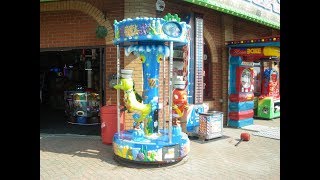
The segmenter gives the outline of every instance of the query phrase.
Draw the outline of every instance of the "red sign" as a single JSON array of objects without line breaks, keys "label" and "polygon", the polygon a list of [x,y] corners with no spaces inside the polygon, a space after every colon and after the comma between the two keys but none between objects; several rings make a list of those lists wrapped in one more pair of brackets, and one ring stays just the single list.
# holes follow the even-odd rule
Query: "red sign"
[{"label": "red sign", "polygon": [[230,50],[230,55],[233,56],[253,56],[251,55],[256,56],[263,56],[263,48],[259,48],[261,47],[257,48],[234,48]]},{"label": "red sign", "polygon": [[242,56],[246,55],[246,49],[244,48],[234,48],[236,49],[231,49],[230,51],[230,55],[233,56]]},{"label": "red sign", "polygon": [[243,58],[243,61],[249,62],[252,62],[258,60],[263,57],[265,56],[262,55],[256,55],[252,56],[243,56],[242,60]]}]

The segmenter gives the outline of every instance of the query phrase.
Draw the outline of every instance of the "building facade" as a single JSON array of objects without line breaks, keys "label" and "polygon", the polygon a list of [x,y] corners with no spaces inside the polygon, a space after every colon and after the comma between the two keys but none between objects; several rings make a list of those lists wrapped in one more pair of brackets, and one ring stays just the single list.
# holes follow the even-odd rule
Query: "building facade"
[{"label": "building facade", "polygon": [[[165,1],[165,7],[163,12],[156,11],[156,0],[59,0],[55,1],[45,0],[40,0],[40,51],[54,50],[59,51],[70,48],[77,49],[90,49],[99,47],[101,51],[101,57],[103,62],[100,63],[100,83],[102,96],[102,105],[107,105],[116,104],[116,90],[109,85],[111,78],[116,72],[116,48],[112,41],[114,37],[113,24],[114,20],[120,21],[126,18],[145,17],[162,17],[169,13],[176,14],[180,17],[185,17],[189,15],[195,15],[203,19],[203,33],[204,51],[205,57],[203,63],[205,71],[203,79],[204,86],[203,97],[203,103],[207,103],[210,110],[220,111],[224,112],[224,124],[227,123],[226,117],[228,108],[227,104],[228,100],[228,49],[225,42],[246,39],[254,39],[280,35],[279,27],[272,27],[256,22],[245,19],[235,16],[228,12],[221,12],[212,8],[208,8],[213,1],[179,1],[175,0],[169,1]],[[141,61],[134,59],[134,55],[125,56],[123,50],[121,50],[120,57],[121,67],[134,70],[133,77],[135,84],[136,91],[141,94],[143,90],[142,83],[142,70]],[[132,118],[130,113],[125,113],[125,128],[128,129],[132,127]],[[107,32],[106,36],[102,37],[97,37],[98,27],[103,27]],[[243,1],[244,4],[250,1]],[[205,6],[205,2],[210,3]],[[160,95],[162,92],[160,87]]]}]

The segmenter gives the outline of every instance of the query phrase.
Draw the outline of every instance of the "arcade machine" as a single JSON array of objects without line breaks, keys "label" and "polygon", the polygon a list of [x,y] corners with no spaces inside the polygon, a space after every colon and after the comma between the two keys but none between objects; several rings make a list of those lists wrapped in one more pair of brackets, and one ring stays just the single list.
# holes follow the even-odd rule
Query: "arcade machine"
[{"label": "arcade machine", "polygon": [[[278,75],[271,76],[271,74],[275,74],[275,70],[271,68],[264,71],[263,78],[261,86],[262,93],[255,91],[257,84],[255,81],[255,77],[257,74],[254,69],[255,63],[261,64],[263,60],[272,60],[280,58],[280,37],[273,37],[271,38],[267,38],[227,42],[229,49],[229,87],[228,92],[229,96],[228,111],[228,126],[235,127],[241,127],[253,124],[254,108],[257,108],[257,116],[267,117],[261,113],[268,114],[270,110],[274,113],[268,117],[280,115],[279,108],[280,110],[280,100],[278,88],[278,83],[270,83],[278,81]],[[277,98],[270,97],[270,93],[267,95],[263,95],[268,92],[272,88],[272,92],[276,92],[278,93],[273,93]],[[265,112],[261,109],[271,109]],[[270,77],[275,77],[271,81]]]},{"label": "arcade machine", "polygon": [[[262,90],[258,100],[257,111],[257,116],[258,118],[269,119],[280,117],[280,103],[279,82],[279,73],[275,68],[269,67],[264,70],[263,75],[261,88]],[[275,62],[270,62],[273,63]]]},{"label": "arcade machine", "polygon": [[[173,48],[177,46],[182,46],[188,44],[190,39],[190,33],[189,35],[190,26],[184,22],[181,22],[180,18],[176,15],[172,15],[169,13],[164,18],[138,17],[133,19],[129,18],[123,20],[118,23],[115,19],[114,26],[115,34],[114,43],[117,47],[117,82],[114,88],[117,89],[117,107],[118,120],[117,133],[114,134],[113,141],[113,148],[115,156],[118,159],[150,164],[151,163],[159,164],[164,163],[176,162],[186,157],[190,149],[190,142],[187,135],[181,129],[179,122],[173,120],[173,110],[177,110],[179,107],[173,105],[173,85],[172,81],[173,63]],[[142,61],[143,75],[143,97],[141,103],[136,95],[133,84],[133,79],[131,78],[132,70],[124,69],[120,70],[120,47],[123,47],[127,56],[131,53],[135,55]],[[169,57],[169,94],[168,99],[169,118],[168,127],[166,127],[166,116],[163,112],[163,124],[161,129],[159,121],[159,78],[160,62],[164,60]],[[133,117],[134,121],[132,129],[120,131],[120,90],[124,90],[124,104],[130,112],[134,112]],[[163,92],[165,92],[165,84],[163,84]],[[166,107],[162,107],[164,113]],[[168,98],[163,97],[164,101]]]},{"label": "arcade machine", "polygon": [[100,102],[100,98],[98,93],[87,90],[80,88],[78,90],[72,91],[65,91],[65,97],[66,105],[65,112],[68,118],[67,122],[71,124],[86,125],[92,125],[99,124],[99,116]]},{"label": "arcade machine", "polygon": [[[92,61],[96,61],[96,54],[95,49],[91,49],[90,59],[86,57],[85,50],[83,48],[81,58],[83,62],[84,66],[84,70],[86,75],[86,81],[87,83],[85,87],[79,84],[73,89],[64,91],[65,109],[66,116],[68,117],[67,122],[71,124],[86,125],[93,125],[100,124],[99,114],[100,108],[100,96],[93,87],[93,75],[97,73],[93,71]],[[63,70],[64,76],[72,76],[72,68],[65,66]]]}]

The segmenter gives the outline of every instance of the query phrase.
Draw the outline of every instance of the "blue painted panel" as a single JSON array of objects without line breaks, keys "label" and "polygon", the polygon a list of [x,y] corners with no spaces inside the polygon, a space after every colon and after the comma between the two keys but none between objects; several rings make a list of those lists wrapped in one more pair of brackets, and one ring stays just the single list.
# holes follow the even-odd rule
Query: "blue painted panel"
[{"label": "blue painted panel", "polygon": [[246,101],[244,102],[230,102],[229,105],[229,110],[232,111],[242,111],[249,110],[254,108],[254,101]]},{"label": "blue painted panel", "polygon": [[234,56],[230,57],[230,64],[233,65],[240,65],[242,62],[242,60],[240,56]]},{"label": "blue painted panel", "polygon": [[201,103],[200,105],[194,105],[192,110],[190,116],[188,116],[187,125],[186,123],[186,128],[188,132],[193,132],[198,133],[194,131],[196,131],[196,127],[200,126],[199,125],[199,113],[205,112],[204,111],[204,107]]},{"label": "blue painted panel", "polygon": [[242,62],[242,61],[241,57],[237,56],[233,57],[230,57],[230,62],[229,69],[230,73],[229,82],[229,94],[233,94],[236,93],[236,69]]}]

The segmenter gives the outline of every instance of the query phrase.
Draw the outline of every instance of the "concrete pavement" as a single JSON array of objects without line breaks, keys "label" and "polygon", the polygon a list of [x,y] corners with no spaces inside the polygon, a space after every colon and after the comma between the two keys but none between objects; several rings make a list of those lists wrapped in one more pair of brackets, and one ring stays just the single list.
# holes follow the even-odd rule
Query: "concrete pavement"
[{"label": "concrete pavement", "polygon": [[[252,135],[252,131],[225,127],[224,130],[224,137],[206,141],[202,141],[191,138],[191,150],[187,157],[178,163],[167,166],[148,166],[136,164],[120,164],[113,159],[113,151],[111,145],[102,144],[100,136],[59,135],[40,134],[40,179],[125,179],[179,179],[229,179],[264,179],[268,180],[273,179],[280,179],[280,140],[273,139],[262,137]],[[255,120],[254,124],[264,125],[272,127],[280,127],[280,119],[272,120]],[[245,142],[241,142],[238,146],[234,146],[238,141],[242,132],[249,132],[251,135],[250,141]]]}]

